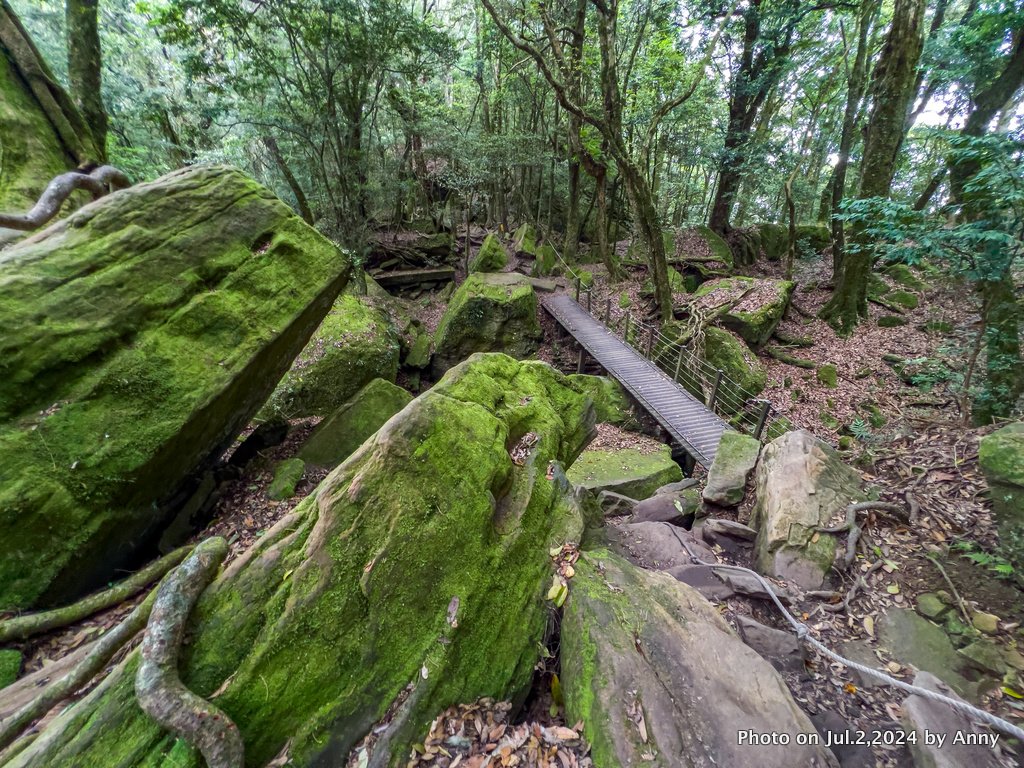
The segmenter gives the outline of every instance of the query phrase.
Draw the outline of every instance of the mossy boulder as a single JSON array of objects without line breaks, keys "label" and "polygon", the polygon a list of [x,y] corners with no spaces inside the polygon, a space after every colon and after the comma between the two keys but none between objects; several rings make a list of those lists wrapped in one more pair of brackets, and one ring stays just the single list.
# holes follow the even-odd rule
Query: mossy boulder
[{"label": "mossy boulder", "polygon": [[390,418],[411,402],[412,396],[403,389],[383,379],[375,379],[364,387],[350,400],[319,424],[299,453],[300,458],[311,464],[324,467],[333,468],[354,452],[364,441],[370,437]]},{"label": "mossy boulder", "polygon": [[823,223],[815,223],[817,224],[797,225],[796,231],[798,246],[805,244],[811,251],[820,253],[831,245],[831,231],[828,225]]},{"label": "mossy boulder", "polygon": [[568,722],[582,721],[595,768],[619,768],[623,766],[764,766],[768,768],[825,768],[839,765],[825,746],[761,745],[746,743],[737,735],[749,731],[768,734],[812,734],[815,728],[793,698],[779,673],[734,633],[718,609],[693,588],[664,573],[644,570],[603,549],[584,553],[577,562],[561,622],[561,682]]},{"label": "mossy boulder", "polygon": [[[667,271],[670,290],[673,294],[687,293],[687,290],[684,279],[680,272],[672,267],[668,267]],[[641,287],[641,295],[647,298],[654,297],[654,287],[652,279],[646,279]]]},{"label": "mossy boulder", "polygon": [[558,260],[556,252],[553,246],[546,244],[536,249],[536,258],[533,267],[533,275],[537,277],[543,277],[556,274],[558,273]]},{"label": "mossy boulder", "polygon": [[[478,355],[455,369],[391,420],[206,590],[193,615],[179,668],[184,684],[202,696],[211,698],[237,724],[244,740],[247,764],[263,766],[275,761],[299,768],[344,764],[353,748],[374,729],[369,765],[402,766],[434,717],[451,704],[486,697],[522,702],[529,691],[551,609],[544,597],[552,580],[551,548],[579,541],[584,529],[580,509],[560,468],[573,460],[593,434],[593,412],[587,398],[570,387],[563,376],[543,362],[518,362],[503,355]],[[133,686],[139,655],[133,652],[92,695],[66,711],[17,758],[21,766],[96,765],[135,768],[157,765],[202,768],[202,758],[145,716],[136,704]],[[513,459],[510,450],[524,443],[530,448]]]},{"label": "mossy boulder", "polygon": [[637,449],[587,449],[567,473],[568,479],[575,485],[581,486],[595,493],[611,491],[638,500],[643,500],[653,495],[656,490],[666,484],[682,480],[683,476],[680,466],[673,460],[668,445],[654,452],[644,453]]},{"label": "mossy boulder", "polygon": [[22,651],[14,649],[0,649],[0,690],[10,685],[16,681],[20,674],[23,661]]},{"label": "mossy boulder", "polygon": [[897,315],[886,315],[878,318],[877,323],[878,327],[886,328],[901,327],[907,325],[908,321],[904,318]]},{"label": "mossy boulder", "polygon": [[907,291],[894,291],[885,295],[884,298],[889,303],[894,304],[905,309],[916,309],[919,305],[919,300],[917,294]]},{"label": "mossy boulder", "polygon": [[827,388],[835,389],[838,385],[838,372],[836,366],[832,364],[820,365],[816,370],[816,378],[818,382]]},{"label": "mossy boulder", "polygon": [[1019,536],[1024,535],[1024,422],[1015,422],[985,436],[980,441],[978,458],[980,467],[987,481],[995,515],[1004,535],[1014,533]]},{"label": "mossy boulder", "polygon": [[733,268],[733,254],[726,241],[709,227],[705,225],[698,225],[684,230],[700,241],[706,247],[708,255],[715,261],[719,262],[728,269]]},{"label": "mossy boulder", "polygon": [[759,531],[754,549],[756,568],[763,574],[792,581],[804,589],[820,589],[831,570],[838,544],[836,535],[819,533],[818,528],[830,526],[833,519],[842,519],[847,505],[863,499],[858,472],[847,466],[833,448],[804,431],[791,431],[772,441],[762,451],[755,475],[756,503],[751,515],[751,526]]},{"label": "mossy boulder", "polygon": [[925,290],[929,287],[926,281],[919,277],[908,265],[899,263],[888,265],[884,270],[885,274],[897,284],[911,291],[920,291]]},{"label": "mossy boulder", "polygon": [[722,435],[701,496],[705,501],[722,506],[730,507],[739,505],[743,500],[747,483],[756,465],[761,446],[758,440],[748,435],[732,431],[726,431]]},{"label": "mossy boulder", "polygon": [[542,334],[537,315],[537,301],[533,286],[525,276],[514,273],[469,274],[454,294],[435,332],[433,370],[437,376],[475,352],[502,352],[520,359],[529,357],[537,350]]},{"label": "mossy boulder", "polygon": [[402,361],[403,366],[414,369],[423,369],[428,367],[430,363],[432,338],[430,334],[426,331],[418,321],[413,321],[410,332],[411,340],[406,347]]},{"label": "mossy boulder", "polygon": [[747,345],[738,337],[729,331],[714,327],[710,327],[705,330],[704,349],[704,359],[717,370],[723,370],[724,378],[720,391],[719,405],[726,412],[736,412],[749,398],[758,396],[767,384],[767,375],[763,366]]},{"label": "mossy boulder", "polygon": [[394,381],[397,375],[400,351],[399,336],[390,316],[370,298],[344,295],[339,297],[287,374],[279,383],[267,405],[261,413],[261,418],[268,419],[273,417],[296,418],[327,415],[346,402],[360,389],[375,378]]},{"label": "mossy boulder", "polygon": [[537,234],[535,228],[530,223],[524,223],[517,229],[513,235],[513,251],[533,256],[537,256]]},{"label": "mossy boulder", "polygon": [[289,499],[295,496],[297,487],[305,473],[305,462],[300,458],[294,457],[280,462],[275,468],[272,480],[268,488],[267,495],[271,500],[278,501]]},{"label": "mossy boulder", "polygon": [[736,332],[753,348],[760,348],[769,340],[786,312],[795,284],[791,281],[742,277],[732,277],[711,280],[698,287],[691,297],[691,307],[706,309],[732,303],[731,308],[719,317],[719,322],[725,327]]},{"label": "mossy boulder", "polygon": [[469,263],[469,272],[496,272],[501,270],[508,264],[508,255],[497,234],[490,233],[485,238],[477,254]]},{"label": "mossy boulder", "polygon": [[593,402],[598,422],[621,425],[633,420],[631,402],[624,388],[616,381],[610,377],[579,374],[574,374],[567,377],[571,384],[579,391],[583,392],[589,396]]},{"label": "mossy boulder", "polygon": [[349,257],[298,218],[274,195],[239,172],[225,167],[195,167],[110,195],[6,251],[0,265],[0,473],[0,610],[63,601],[105,582],[137,552],[159,538],[188,489],[188,476],[217,459],[246,425],[322,319],[348,278]]}]

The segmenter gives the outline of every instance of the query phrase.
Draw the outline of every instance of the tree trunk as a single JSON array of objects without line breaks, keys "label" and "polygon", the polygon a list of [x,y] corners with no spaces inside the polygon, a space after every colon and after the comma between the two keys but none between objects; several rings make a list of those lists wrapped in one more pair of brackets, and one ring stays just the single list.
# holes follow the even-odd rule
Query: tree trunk
[{"label": "tree trunk", "polygon": [[304,192],[285,160],[274,137],[267,135],[262,140],[294,196],[300,214],[307,224],[313,225],[315,220]]},{"label": "tree trunk", "polygon": [[98,160],[103,162],[106,158],[107,117],[101,95],[102,54],[98,28],[98,0],[66,0],[67,49],[69,84],[71,97],[91,130],[99,155]]},{"label": "tree trunk", "polygon": [[[876,69],[872,86],[873,106],[867,127],[858,198],[888,197],[899,149],[902,141],[908,106],[913,97],[917,63],[923,46],[922,34],[925,5],[924,0],[896,0],[892,23]],[[845,335],[851,332],[860,318],[867,315],[867,285],[872,258],[863,224],[851,227],[851,240],[857,247],[855,252],[845,254],[833,296],[823,309],[820,315]]]}]

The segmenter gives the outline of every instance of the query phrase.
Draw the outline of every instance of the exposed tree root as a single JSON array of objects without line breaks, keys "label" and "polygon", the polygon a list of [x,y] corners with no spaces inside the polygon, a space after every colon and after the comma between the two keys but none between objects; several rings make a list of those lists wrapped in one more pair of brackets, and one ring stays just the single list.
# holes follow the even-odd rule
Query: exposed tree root
[{"label": "exposed tree root", "polygon": [[855,563],[857,544],[861,536],[862,530],[856,521],[857,512],[871,510],[886,512],[897,517],[902,522],[909,522],[909,516],[900,506],[886,502],[876,501],[868,501],[849,505],[846,510],[846,519],[843,524],[830,528],[816,528],[817,533],[834,534],[848,532],[846,551],[843,561],[844,570],[848,570]]},{"label": "exposed tree root", "polygon": [[27,214],[16,214],[0,213],[0,227],[24,231],[32,231],[41,227],[55,217],[63,204],[75,190],[82,189],[88,191],[95,200],[113,190],[129,187],[131,183],[122,172],[113,166],[106,165],[95,169],[90,173],[73,171],[59,175],[50,182],[37,202]]},{"label": "exposed tree root", "polygon": [[201,752],[210,768],[244,768],[244,746],[238,727],[217,707],[187,689],[179,679],[177,670],[178,656],[187,620],[198,598],[215,576],[229,548],[223,538],[215,537],[203,541],[187,559],[165,579],[159,588],[141,650],[141,662],[135,681],[135,690],[140,707],[159,724],[171,731]]},{"label": "exposed tree root", "polygon": [[[850,588],[843,599],[837,602],[824,604],[819,607],[830,612],[837,612],[848,611],[850,605],[862,589],[867,590],[867,577],[876,571],[884,565],[884,560],[877,560],[862,574],[858,574]],[[839,599],[839,593],[815,591],[807,593],[808,597],[824,598],[831,600]]]},{"label": "exposed tree root", "polygon": [[0,643],[23,640],[56,628],[64,627],[106,609],[119,604],[131,597],[178,565],[194,548],[190,545],[175,550],[150,564],[109,589],[91,595],[73,604],[52,610],[14,617],[0,622]]},{"label": "exposed tree root", "polygon": [[808,336],[802,336],[790,334],[777,328],[773,336],[782,344],[794,347],[807,348],[811,347],[815,345],[814,339]]},{"label": "exposed tree root", "polygon": [[60,702],[77,691],[97,674],[123,646],[145,627],[156,598],[156,589],[116,627],[108,632],[95,642],[85,658],[64,676],[54,681],[42,691],[40,695],[10,716],[0,721],[0,750],[7,748],[25,728]]}]

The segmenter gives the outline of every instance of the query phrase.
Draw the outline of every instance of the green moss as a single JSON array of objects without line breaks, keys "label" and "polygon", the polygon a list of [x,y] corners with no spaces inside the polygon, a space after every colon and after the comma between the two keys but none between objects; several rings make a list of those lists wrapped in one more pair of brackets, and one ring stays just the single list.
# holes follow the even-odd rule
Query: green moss
[{"label": "green moss", "polygon": [[946,321],[928,321],[922,327],[928,332],[946,335],[951,334],[954,328],[952,324]]},{"label": "green moss", "polygon": [[888,294],[884,297],[888,302],[907,309],[916,309],[919,304],[919,300],[916,294],[906,291],[895,291]]},{"label": "green moss", "polygon": [[897,315],[888,315],[879,317],[876,324],[880,327],[886,328],[899,327],[907,325],[907,320],[904,318]]},{"label": "green moss", "polygon": [[597,421],[607,423],[621,425],[633,420],[631,404],[628,396],[620,384],[610,377],[575,374],[567,377],[574,388],[588,395],[594,403]]},{"label": "green moss", "polygon": [[839,437],[838,444],[839,451],[849,451],[856,447],[856,439],[849,435],[843,435]]},{"label": "green moss", "polygon": [[271,500],[279,501],[291,498],[295,495],[297,486],[304,476],[305,470],[305,462],[300,458],[295,457],[283,461],[277,464],[272,481],[266,493]]},{"label": "green moss", "polygon": [[891,264],[883,270],[890,278],[899,285],[913,291],[921,291],[928,288],[927,283],[916,275],[910,267],[904,264]]},{"label": "green moss", "polygon": [[491,232],[486,237],[476,256],[469,263],[469,272],[494,272],[502,270],[508,264],[508,256],[498,236]]},{"label": "green moss", "polygon": [[16,681],[20,675],[22,663],[22,652],[15,649],[0,649],[0,689],[7,687]]},{"label": "green moss", "polygon": [[978,461],[988,485],[993,506],[1004,537],[1010,538],[1010,533],[1018,537],[1024,530],[1024,422],[1014,422],[981,438],[979,446]]},{"label": "green moss", "polygon": [[328,417],[316,428],[298,455],[309,463],[332,468],[339,464],[359,447],[363,442],[374,434],[385,422],[409,403],[412,399],[408,392],[382,379],[375,379],[358,392],[352,399]]},{"label": "green moss", "polygon": [[513,236],[513,250],[535,256],[537,255],[537,248],[536,244],[537,236],[534,227],[530,224],[524,222],[515,232]]},{"label": "green moss", "polygon": [[789,245],[788,228],[782,225],[769,223],[763,223],[756,226],[760,240],[762,253],[768,261],[779,261],[786,253]]},{"label": "green moss", "polygon": [[567,471],[567,477],[573,484],[582,486],[592,491],[609,490],[640,500],[647,498],[663,485],[681,480],[683,476],[681,468],[672,460],[670,447],[666,446],[656,452],[645,454],[635,449],[592,449],[584,451],[577,462]]},{"label": "green moss", "polygon": [[325,416],[347,401],[364,385],[376,378],[395,381],[399,363],[400,345],[397,331],[387,313],[373,299],[344,295],[337,300],[289,371],[280,382],[260,415],[264,420],[275,417],[300,418],[311,416]]},{"label": "green moss", "polygon": [[632,301],[627,292],[622,292],[619,297],[618,304],[619,308],[626,309],[632,305]]},{"label": "green moss", "polygon": [[348,258],[264,189],[238,172],[224,167],[196,167],[113,195],[6,252],[0,267],[0,321],[5,331],[0,341],[0,608],[26,607],[40,598],[62,601],[106,580],[132,551],[158,535],[175,510],[160,506],[198,465],[216,455],[241,431],[313,331],[348,277]]},{"label": "green moss", "polygon": [[767,375],[759,360],[741,340],[728,331],[713,327],[705,330],[704,357],[716,369],[722,370],[727,380],[723,382],[721,404],[728,413],[748,399],[759,395],[767,384]]},{"label": "green moss", "polygon": [[824,426],[830,430],[836,431],[840,429],[842,425],[830,412],[826,410],[819,411],[819,419]]},{"label": "green moss", "polygon": [[714,259],[720,262],[730,269],[733,267],[733,254],[727,243],[716,233],[709,227],[705,225],[699,225],[694,227],[690,228],[691,232],[703,239]]},{"label": "green moss", "polygon": [[795,283],[782,280],[758,279],[743,277],[731,277],[708,281],[697,288],[693,295],[694,300],[713,294],[720,294],[723,301],[727,298],[740,296],[744,290],[750,290],[750,294],[733,309],[720,318],[721,324],[737,333],[754,348],[761,348],[770,338],[786,312]]},{"label": "green moss", "polygon": [[816,378],[819,383],[828,388],[835,389],[838,385],[838,376],[836,366],[831,364],[826,364],[818,367],[816,371]]},{"label": "green moss", "polygon": [[475,352],[493,351],[502,352],[518,358],[528,357],[536,351],[542,334],[537,316],[537,302],[533,287],[524,276],[513,273],[495,273],[491,274],[472,274],[459,286],[435,332],[434,373],[438,375]]},{"label": "green moss", "polygon": [[806,243],[810,250],[819,253],[831,245],[831,230],[827,224],[817,223],[818,224],[800,225],[796,226],[796,232],[798,243]]},{"label": "green moss", "polygon": [[543,277],[560,273],[559,263],[555,249],[550,244],[545,244],[537,249],[533,270],[534,276]]},{"label": "green moss", "polygon": [[[667,270],[669,287],[672,293],[686,293],[687,291],[682,274],[670,266]],[[648,279],[643,284],[641,288],[641,293],[646,296],[654,296],[653,280]]]}]

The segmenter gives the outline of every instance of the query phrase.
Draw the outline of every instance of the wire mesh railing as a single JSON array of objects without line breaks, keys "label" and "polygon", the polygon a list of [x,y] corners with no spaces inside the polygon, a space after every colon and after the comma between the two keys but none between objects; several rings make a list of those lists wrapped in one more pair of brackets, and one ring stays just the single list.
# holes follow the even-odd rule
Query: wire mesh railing
[{"label": "wire mesh railing", "polygon": [[627,308],[617,306],[610,295],[598,296],[592,279],[588,280],[566,263],[556,251],[556,256],[573,287],[575,301],[593,317],[604,324],[637,353],[652,362],[675,382],[736,430],[749,434],[762,441],[771,440],[792,428],[791,424],[768,400],[763,399],[697,354],[682,341],[670,338],[656,325],[645,321]]}]

